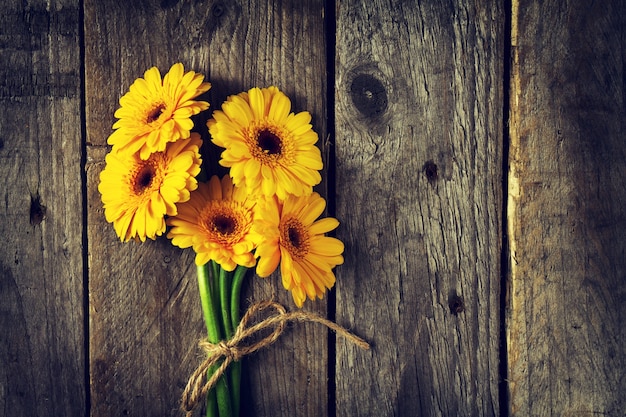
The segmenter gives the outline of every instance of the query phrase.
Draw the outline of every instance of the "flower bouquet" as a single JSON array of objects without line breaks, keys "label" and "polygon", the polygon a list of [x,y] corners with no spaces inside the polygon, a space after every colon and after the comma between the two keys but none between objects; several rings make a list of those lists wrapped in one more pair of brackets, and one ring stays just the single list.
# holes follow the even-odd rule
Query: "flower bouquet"
[{"label": "flower bouquet", "polygon": [[[155,66],[135,81],[121,98],[112,133],[107,140],[111,147],[99,184],[106,220],[111,223],[122,242],[155,239],[165,233],[174,246],[194,249],[200,300],[208,335],[200,344],[208,356],[191,377],[182,397],[182,408],[189,416],[206,398],[206,416],[239,416],[241,365],[242,357],[276,341],[288,321],[314,321],[325,325],[366,349],[367,343],[335,324],[317,315],[299,310],[291,312],[271,300],[254,303],[241,318],[240,291],[248,271],[253,268],[259,277],[269,277],[279,266],[283,287],[291,293],[295,304],[299,309],[307,299],[321,298],[335,283],[333,268],[343,263],[343,242],[326,234],[340,225],[335,218],[320,218],[327,202],[312,188],[321,182],[322,159],[309,112],[292,113],[290,99],[276,87],[256,88],[230,96],[206,124],[213,144],[223,149],[219,163],[230,170],[223,178],[211,174],[211,167],[203,166],[201,134],[193,131],[192,117],[209,108],[209,103],[195,99],[212,88],[202,75],[191,71],[185,72],[182,64],[176,63],[163,77]],[[251,324],[259,313],[270,316],[255,324]],[[269,335],[259,339],[254,333],[270,329]]]}]

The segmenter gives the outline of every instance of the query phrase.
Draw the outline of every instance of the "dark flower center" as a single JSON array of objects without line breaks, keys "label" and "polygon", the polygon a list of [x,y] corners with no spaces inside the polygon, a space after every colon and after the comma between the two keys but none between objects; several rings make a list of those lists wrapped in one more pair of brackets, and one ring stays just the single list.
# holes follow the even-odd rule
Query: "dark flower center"
[{"label": "dark flower center", "polygon": [[288,238],[292,246],[299,249],[302,243],[302,237],[299,232],[299,231],[296,227],[292,226],[289,226],[287,234],[288,234]]},{"label": "dark flower center", "polygon": [[282,142],[280,137],[275,134],[270,130],[264,129],[259,132],[258,136],[257,143],[262,152],[269,155],[280,155],[282,151]]},{"label": "dark flower center", "polygon": [[146,121],[148,124],[153,122],[159,119],[159,118],[164,111],[165,109],[165,105],[163,104],[159,104],[158,106],[153,109],[148,113]]},{"label": "dark flower center", "polygon": [[221,214],[214,217],[212,222],[213,226],[213,230],[223,235],[228,235],[232,234],[235,230],[236,226],[236,221],[231,217],[229,217]]},{"label": "dark flower center", "polygon": [[287,249],[292,256],[298,259],[302,259],[309,253],[309,236],[306,227],[296,218],[287,219],[280,227],[281,231],[281,238],[283,247]]},{"label": "dark flower center", "polygon": [[145,164],[141,169],[136,175],[133,183],[134,185],[134,192],[137,194],[141,194],[150,187],[155,177],[155,171],[153,166],[149,164]]}]

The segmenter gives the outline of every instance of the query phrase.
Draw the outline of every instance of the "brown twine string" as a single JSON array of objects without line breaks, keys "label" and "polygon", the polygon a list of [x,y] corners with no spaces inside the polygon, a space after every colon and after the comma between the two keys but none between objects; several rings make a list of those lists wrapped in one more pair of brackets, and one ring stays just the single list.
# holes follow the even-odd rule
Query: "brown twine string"
[{"label": "brown twine string", "polygon": [[[203,340],[199,344],[208,356],[198,367],[190,377],[182,396],[182,408],[187,417],[191,417],[196,406],[206,398],[207,393],[212,389],[231,363],[275,342],[284,331],[286,323],[291,321],[310,322],[316,322],[324,325],[363,349],[369,349],[369,344],[343,327],[314,313],[303,311],[288,312],[281,304],[273,301],[262,301],[252,305],[245,314],[231,339],[214,344]],[[258,332],[271,327],[275,328],[270,334],[256,342],[246,346],[243,341]],[[261,312],[273,308],[276,312],[258,323],[248,327],[248,323],[252,317]],[[223,357],[223,361],[210,378],[206,381],[208,369],[218,363]]]}]

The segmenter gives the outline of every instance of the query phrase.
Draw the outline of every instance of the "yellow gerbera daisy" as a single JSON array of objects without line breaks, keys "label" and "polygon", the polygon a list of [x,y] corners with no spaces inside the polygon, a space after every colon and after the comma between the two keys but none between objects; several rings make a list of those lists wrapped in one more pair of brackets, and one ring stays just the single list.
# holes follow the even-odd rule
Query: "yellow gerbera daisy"
[{"label": "yellow gerbera daisy", "polygon": [[106,157],[106,167],[101,173],[98,189],[101,194],[107,221],[113,223],[117,234],[124,243],[131,239],[145,241],[146,238],[154,239],[165,231],[164,215],[177,215],[176,203],[187,201],[190,197],[190,192],[197,188],[196,176],[200,172],[201,156],[199,152],[202,142],[198,133],[192,133],[189,138],[168,144],[164,152],[152,153],[147,160],[141,159],[137,153],[111,152]]},{"label": "yellow gerbera daisy", "polygon": [[108,143],[115,146],[117,150],[132,153],[140,151],[140,158],[146,160],[152,152],[163,152],[167,143],[183,138],[188,138],[193,127],[191,116],[209,108],[209,103],[204,101],[195,101],[194,98],[210,89],[211,83],[203,82],[204,76],[191,71],[184,73],[184,68],[181,62],[173,65],[169,71],[162,79],[158,68],[152,67],[144,73],[144,78],[139,78],[130,86],[129,90],[119,101],[121,106],[115,113],[115,117],[119,119],[112,127],[117,130],[108,138]]},{"label": "yellow gerbera daisy", "polygon": [[215,111],[211,120],[206,123],[214,143],[226,149],[221,156],[220,164],[230,168],[230,174],[235,185],[245,187],[251,195],[260,195],[271,196],[275,194],[281,199],[285,199],[287,194],[306,195],[312,193],[312,187],[322,181],[318,171],[323,167],[320,150],[315,146],[319,136],[311,129],[311,116],[308,112],[292,113],[290,99],[277,88],[272,86],[268,88],[253,88],[248,91],[229,97],[222,107],[222,111]]},{"label": "yellow gerbera daisy", "polygon": [[172,227],[167,236],[171,239],[173,244],[182,248],[193,247],[196,253],[195,264],[204,265],[210,260],[214,260],[226,270],[231,272],[238,265],[249,267],[255,266],[256,260],[252,252],[255,246],[251,233],[251,228],[255,217],[254,213],[255,203],[249,198],[244,190],[234,186],[230,177],[226,175],[220,180],[217,176],[213,176],[208,183],[201,183],[188,202],[180,205],[178,215],[167,219],[167,224]]},{"label": "yellow gerbera daisy", "polygon": [[338,239],[323,235],[339,226],[339,222],[333,218],[325,218],[315,221],[325,209],[326,202],[319,194],[313,193],[308,196],[289,196],[283,203],[274,197],[259,204],[259,216],[262,220],[254,224],[253,230],[259,240],[255,255],[260,257],[256,269],[257,274],[261,277],[268,277],[280,265],[283,286],[291,292],[296,305],[301,308],[307,296],[312,300],[316,297],[322,298],[326,289],[331,289],[335,282],[335,277],[332,270],[335,266],[343,263],[344,244]]}]

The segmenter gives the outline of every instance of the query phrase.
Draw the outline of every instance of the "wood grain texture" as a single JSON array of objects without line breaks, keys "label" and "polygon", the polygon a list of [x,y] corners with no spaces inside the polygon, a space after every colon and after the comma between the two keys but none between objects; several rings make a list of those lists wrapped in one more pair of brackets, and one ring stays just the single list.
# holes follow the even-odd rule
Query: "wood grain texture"
[{"label": "wood grain texture", "polygon": [[81,155],[79,1],[35,1],[25,5],[10,1],[0,1],[0,141],[0,279],[0,416],[37,416],[84,415],[86,399],[85,376],[82,231],[83,227],[81,165]]},{"label": "wood grain texture", "polygon": [[[0,0],[0,330],[0,416],[124,416],[178,415],[180,393],[200,358],[196,343],[204,335],[192,251],[175,249],[165,238],[142,244],[121,244],[105,220],[97,187],[119,98],[150,65],[166,70],[176,61],[207,76],[214,86],[207,95],[212,110],[195,118],[197,129],[208,143],[205,122],[229,95],[257,86],[277,85],[291,97],[294,111],[310,110],[324,156],[328,139],[336,148],[336,178],[328,178],[318,189],[326,195],[326,185],[336,183],[337,234],[346,244],[346,263],[337,269],[336,320],[374,344],[367,353],[336,338],[336,350],[328,348],[328,330],[313,324],[292,324],[277,344],[246,359],[242,415],[261,416],[415,416],[491,416],[503,413],[515,416],[624,416],[626,384],[626,169],[624,61],[626,6],[617,0],[548,2],[514,0],[509,11],[499,1],[296,1],[140,0],[131,2],[58,0],[18,2]],[[503,214],[504,102],[505,16],[512,16],[508,200]],[[266,280],[250,277],[245,293],[246,304],[271,297],[295,309],[277,276]],[[324,16],[336,18],[335,68],[326,67],[327,51]],[[507,216],[511,270],[501,271],[503,216]],[[507,347],[509,398],[501,393],[501,342]],[[333,120],[327,120],[327,71],[335,74]],[[501,339],[501,292],[509,291],[506,340]],[[209,170],[216,170],[219,151],[207,143],[203,149]],[[327,300],[307,303],[305,308],[325,315]],[[508,274],[509,288],[501,288],[501,274]],[[83,63],[86,89],[81,91]]]},{"label": "wood grain texture", "polygon": [[624,84],[626,75],[624,68],[626,9],[622,1],[581,2],[567,1],[551,4],[534,1],[513,2],[513,58],[511,109],[511,141],[509,213],[509,226],[511,237],[511,300],[508,342],[509,347],[511,414],[515,416],[623,416],[626,409],[626,356],[624,323],[626,311],[626,161]]},{"label": "wood grain texture", "polygon": [[[321,147],[326,130],[325,48],[322,1],[234,1],[149,1],[127,2],[90,0],[85,2],[86,86],[88,153],[90,302],[90,363],[92,383],[92,415],[172,415],[187,378],[199,359],[195,343],[203,334],[192,252],[175,249],[164,239],[139,245],[118,243],[111,226],[104,221],[97,185],[118,99],[135,79],[153,64],[166,71],[173,62],[182,61],[186,68],[205,74],[213,86],[206,98],[211,102],[211,110],[196,119],[196,128],[208,142],[208,136],[204,124],[213,109],[217,109],[227,96],[257,86],[263,87],[275,84],[291,98],[294,111],[310,110]],[[243,415],[274,416],[317,416],[326,414],[328,406],[327,331],[315,325],[299,324],[290,328],[275,345],[248,358],[245,364]],[[258,301],[272,297],[291,308],[295,308],[290,295],[283,290],[277,276],[266,280],[251,277],[245,300]],[[219,151],[205,144],[204,155],[209,170],[218,170],[215,161]],[[326,301],[306,304],[305,308],[325,314]]]},{"label": "wood grain texture", "polygon": [[503,32],[504,12],[500,2],[469,1],[425,2],[342,1],[337,3],[336,104],[337,214],[343,223],[337,234],[346,242],[346,262],[339,270],[337,293],[337,320],[374,343],[373,349],[366,353],[337,340],[337,416],[456,416],[497,415],[499,410],[498,385],[502,219],[502,120]]}]

